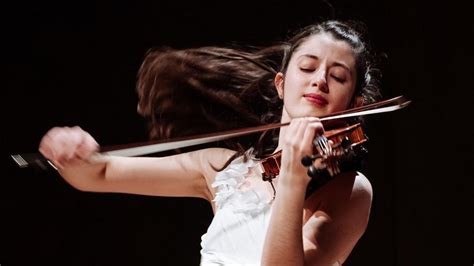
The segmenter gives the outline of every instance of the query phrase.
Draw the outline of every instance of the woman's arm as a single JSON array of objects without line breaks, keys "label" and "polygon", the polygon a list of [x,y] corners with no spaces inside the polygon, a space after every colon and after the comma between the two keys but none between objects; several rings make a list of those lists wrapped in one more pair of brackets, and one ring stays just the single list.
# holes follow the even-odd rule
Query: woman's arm
[{"label": "woman's arm", "polygon": [[306,173],[306,168],[301,165],[301,158],[312,152],[311,140],[313,139],[315,131],[322,127],[317,120],[307,119],[298,119],[292,121],[287,130],[285,140],[283,140],[282,166],[278,180],[276,197],[272,207],[272,214],[264,245],[262,260],[262,265],[332,265],[345,259],[366,228],[370,209],[372,194],[370,184],[364,176],[347,173],[339,175],[317,191],[305,202],[305,193],[309,178]]},{"label": "woman's arm", "polygon": [[302,233],[303,223],[304,190],[293,189],[289,186],[283,186],[279,181],[276,198],[273,204],[269,227],[267,231],[262,257],[262,265],[284,265],[293,266],[304,265],[304,253]]},{"label": "woman's arm", "polygon": [[312,142],[316,133],[324,131],[318,118],[299,118],[293,119],[284,132],[284,135],[280,132],[280,145],[282,149],[280,174],[277,179],[277,190],[275,200],[273,204],[269,227],[266,235],[262,257],[262,265],[304,265],[303,230],[303,212],[305,192],[310,179],[307,174],[307,170],[301,163],[301,158],[312,153]]},{"label": "woman's arm", "polygon": [[198,197],[211,200],[213,195],[210,189],[210,184],[215,176],[215,172],[211,165],[218,167],[222,166],[227,158],[234,154],[230,150],[215,148],[206,149],[165,157],[125,157],[101,156],[97,159],[94,155],[98,149],[98,145],[88,133],[77,127],[75,128],[56,128],[47,133],[41,142],[40,149],[44,156],[52,161],[58,168],[59,173],[63,176],[66,181],[79,190],[97,192],[117,192],[146,195],[167,196],[183,196]]},{"label": "woman's arm", "polygon": [[305,191],[300,191],[301,194],[297,195],[294,189],[283,189],[279,186],[278,194],[273,207],[271,222],[267,234],[267,240],[265,244],[266,253],[262,265],[271,265],[278,261],[278,265],[337,265],[345,260],[357,242],[365,231],[369,219],[372,196],[372,189],[370,183],[365,176],[360,173],[351,172],[338,175],[304,201]]}]

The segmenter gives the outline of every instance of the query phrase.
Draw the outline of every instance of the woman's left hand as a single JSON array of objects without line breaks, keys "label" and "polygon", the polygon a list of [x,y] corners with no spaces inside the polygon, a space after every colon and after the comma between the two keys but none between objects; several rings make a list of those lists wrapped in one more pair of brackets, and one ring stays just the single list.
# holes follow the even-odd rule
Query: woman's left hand
[{"label": "woman's left hand", "polygon": [[311,179],[307,174],[307,168],[302,165],[301,161],[304,156],[311,155],[313,152],[313,141],[316,136],[323,134],[324,130],[323,126],[319,119],[314,117],[306,117],[302,118],[296,118],[291,121],[290,124],[286,130],[282,145],[281,169],[280,170],[279,185],[288,186],[294,188],[300,188],[305,189]]}]

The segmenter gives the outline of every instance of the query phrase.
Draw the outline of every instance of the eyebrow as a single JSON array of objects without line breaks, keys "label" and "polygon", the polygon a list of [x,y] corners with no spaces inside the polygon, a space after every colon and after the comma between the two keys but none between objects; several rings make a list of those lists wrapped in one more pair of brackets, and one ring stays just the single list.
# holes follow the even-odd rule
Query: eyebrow
[{"label": "eyebrow", "polygon": [[[341,62],[337,62],[337,61],[333,63],[333,65],[342,67],[349,71],[350,72],[351,72],[350,68],[345,64]],[[312,59],[318,60],[319,58],[317,56],[310,54],[304,54],[300,56],[299,55],[298,59],[302,57],[308,57]]]}]

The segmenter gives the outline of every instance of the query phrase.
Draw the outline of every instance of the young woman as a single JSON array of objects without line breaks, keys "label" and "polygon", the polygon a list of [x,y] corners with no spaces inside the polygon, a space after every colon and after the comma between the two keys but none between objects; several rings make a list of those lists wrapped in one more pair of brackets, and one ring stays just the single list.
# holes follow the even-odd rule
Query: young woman
[{"label": "young woman", "polygon": [[[201,265],[341,265],[367,228],[373,192],[370,183],[362,173],[354,171],[341,172],[319,189],[307,194],[307,187],[311,180],[300,160],[313,152],[313,139],[324,132],[325,127],[317,117],[374,101],[378,94],[378,71],[361,27],[351,22],[325,21],[304,28],[287,42],[251,52],[227,48],[210,47],[182,50],[162,49],[149,52],[140,70],[137,89],[140,99],[137,111],[150,119],[150,133],[153,139],[277,122],[291,122],[288,126],[256,138],[243,138],[230,143],[228,148],[208,148],[162,157],[96,157],[100,147],[89,134],[78,127],[53,128],[42,139],[39,149],[42,154],[58,167],[59,173],[73,186],[83,191],[116,192],[163,196],[187,196],[204,198],[212,205],[215,216],[201,243]],[[263,180],[258,159],[280,151],[282,155],[279,175],[271,183]]]}]

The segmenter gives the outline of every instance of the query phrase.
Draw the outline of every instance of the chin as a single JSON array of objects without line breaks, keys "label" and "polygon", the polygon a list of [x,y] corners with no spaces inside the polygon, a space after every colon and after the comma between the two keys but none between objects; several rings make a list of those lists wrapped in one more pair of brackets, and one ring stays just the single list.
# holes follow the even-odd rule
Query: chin
[{"label": "chin", "polygon": [[296,116],[297,117],[318,117],[323,116],[327,114],[327,112],[322,111],[324,110],[320,110],[314,111],[316,110],[311,110],[307,112],[302,112],[302,113]]},{"label": "chin", "polygon": [[[319,108],[313,105],[306,105],[300,104],[297,109],[289,110],[288,111],[287,115],[283,114],[283,119],[286,115],[289,119],[290,120],[294,118],[311,117],[319,117],[330,113],[328,111],[326,108]],[[290,122],[288,121],[282,121],[285,122]]]},{"label": "chin", "polygon": [[327,107],[321,107],[311,106],[307,112],[308,115],[306,116],[315,116],[317,117],[326,115],[330,113],[330,112]]}]

